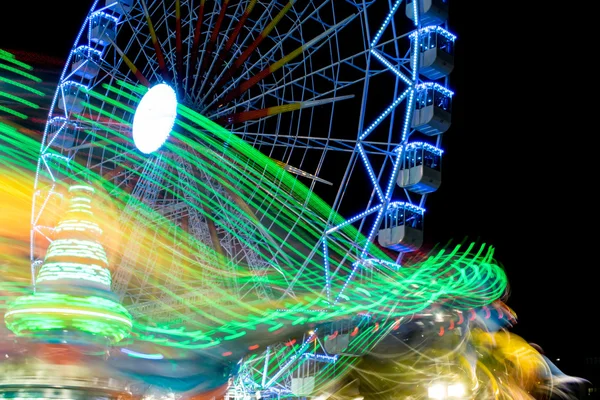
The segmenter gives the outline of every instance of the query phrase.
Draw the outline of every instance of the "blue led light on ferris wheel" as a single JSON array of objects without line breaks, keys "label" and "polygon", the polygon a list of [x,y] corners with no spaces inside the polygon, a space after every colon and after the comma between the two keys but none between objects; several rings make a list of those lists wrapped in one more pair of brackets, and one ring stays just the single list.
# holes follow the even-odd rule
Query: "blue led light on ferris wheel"
[{"label": "blue led light on ferris wheel", "polygon": [[455,94],[452,91],[444,87],[437,83],[431,82],[425,82],[427,83],[417,84],[415,88],[417,91],[427,89],[432,89],[437,91],[449,97],[451,97]]},{"label": "blue led light on ferris wheel", "polygon": [[364,217],[369,215],[378,210],[382,207],[382,204],[380,204],[367,210],[359,214],[328,230],[326,232],[328,235],[346,226],[363,218]]},{"label": "blue led light on ferris wheel", "polygon": [[[414,89],[410,89],[409,99],[408,100],[408,104],[411,106],[406,108],[405,117],[402,134],[402,142],[405,141],[409,131],[410,124],[410,120],[412,117],[414,109],[414,103],[413,103],[415,91]],[[393,180],[390,180],[387,193],[391,190]]]},{"label": "blue led light on ferris wheel", "polygon": [[330,274],[330,270],[328,246],[327,241],[327,237],[325,237],[324,236],[322,245],[323,249],[324,267],[325,273],[326,293],[327,299],[329,302],[330,298],[331,289]]},{"label": "blue led light on ferris wheel", "polygon": [[402,2],[402,0],[396,0],[396,1],[394,5],[386,17],[380,28],[371,43],[371,47],[375,46],[378,41],[383,33],[383,32],[388,25],[398,8]]},{"label": "blue led light on ferris wheel", "polygon": [[393,151],[399,153],[403,152],[404,147],[408,151],[421,148],[434,154],[440,156],[443,154],[443,150],[425,142],[410,142],[405,147],[401,146],[396,147]]},{"label": "blue led light on ferris wheel", "polygon": [[408,202],[404,202],[396,201],[394,202],[390,202],[388,206],[387,210],[399,208],[403,208],[407,210],[415,212],[415,213],[423,215],[426,210],[423,208],[412,204]]},{"label": "blue led light on ferris wheel", "polygon": [[416,38],[419,36],[427,34],[433,32],[441,34],[444,37],[454,42],[456,40],[456,36],[443,28],[439,26],[431,25],[418,30],[411,33],[409,36],[412,39]]},{"label": "blue led light on ferris wheel", "polygon": [[105,12],[101,11],[96,11],[98,12],[95,12],[90,15],[90,19],[95,19],[99,17],[105,18],[113,21],[115,24],[118,23],[118,18]]},{"label": "blue led light on ferris wheel", "polygon": [[379,197],[382,202],[383,200],[383,192],[382,192],[378,182],[367,156],[361,143],[358,143],[357,146],[360,155],[364,163],[367,172]]},{"label": "blue led light on ferris wheel", "polygon": [[72,81],[64,81],[64,82],[60,84],[60,88],[64,89],[67,88],[71,88],[71,87],[85,91],[87,91],[89,90],[88,86],[85,85],[78,82]]},{"label": "blue led light on ferris wheel", "polygon": [[384,118],[388,116],[402,100],[404,100],[407,94],[412,91],[412,89],[408,89],[402,93],[395,101],[382,112],[376,119],[363,133],[359,138],[359,140],[363,140],[382,122]]},{"label": "blue led light on ferris wheel", "polygon": [[81,45],[76,48],[76,49],[71,52],[74,54],[86,54],[90,56],[95,55],[101,58],[102,52],[89,46],[85,45]]},{"label": "blue led light on ferris wheel", "polygon": [[67,163],[68,163],[72,160],[69,157],[61,155],[62,154],[49,153],[45,153],[41,155],[42,158],[47,159],[52,158],[59,159]]},{"label": "blue led light on ferris wheel", "polygon": [[343,298],[343,293],[345,290],[347,286],[354,276],[356,272],[361,263],[355,262],[351,265],[353,265],[353,270],[352,268],[351,272],[344,283],[339,293],[334,302],[334,305],[338,303],[340,298]]},{"label": "blue led light on ferris wheel", "polygon": [[322,354],[304,353],[303,357],[308,358],[314,360],[325,362],[334,363],[337,361],[338,357],[337,355],[331,356],[327,356],[329,355]]},{"label": "blue led light on ferris wheel", "polygon": [[379,60],[391,71],[397,76],[405,82],[406,84],[411,85],[413,84],[413,81],[407,77],[403,74],[386,59],[380,54],[375,50],[371,50],[371,53]]},{"label": "blue led light on ferris wheel", "polygon": [[400,264],[384,260],[377,258],[368,258],[370,259],[365,259],[362,263],[363,265],[372,266],[372,264],[379,264],[387,267],[394,271],[398,271],[402,266]]}]

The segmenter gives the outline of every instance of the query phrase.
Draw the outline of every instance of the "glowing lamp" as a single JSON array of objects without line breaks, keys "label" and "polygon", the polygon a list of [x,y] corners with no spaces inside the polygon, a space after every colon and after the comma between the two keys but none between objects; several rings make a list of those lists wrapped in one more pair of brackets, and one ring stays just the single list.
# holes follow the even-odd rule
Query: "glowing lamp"
[{"label": "glowing lamp", "polygon": [[159,149],[167,139],[173,127],[177,114],[177,100],[175,91],[167,84],[162,83],[154,86],[143,96],[136,110],[133,121],[132,132],[133,139],[136,146],[142,153],[149,154]]}]

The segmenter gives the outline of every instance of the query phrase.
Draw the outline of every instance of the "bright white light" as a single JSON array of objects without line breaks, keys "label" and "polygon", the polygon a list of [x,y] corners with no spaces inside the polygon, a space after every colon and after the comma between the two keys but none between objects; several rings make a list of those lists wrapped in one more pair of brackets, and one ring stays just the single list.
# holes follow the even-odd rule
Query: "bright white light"
[{"label": "bright white light", "polygon": [[434,384],[428,388],[428,397],[431,399],[445,399],[446,397],[446,389],[445,385],[441,384]]},{"label": "bright white light", "polygon": [[143,96],[136,110],[133,121],[132,133],[134,142],[137,148],[142,152],[146,154],[152,153],[161,147],[168,137],[173,127],[177,114],[177,101],[175,91],[167,84],[162,83],[154,86]]},{"label": "bright white light", "polygon": [[457,383],[453,384],[448,385],[448,397],[453,398],[461,398],[465,396],[466,392],[465,386],[461,383]]}]

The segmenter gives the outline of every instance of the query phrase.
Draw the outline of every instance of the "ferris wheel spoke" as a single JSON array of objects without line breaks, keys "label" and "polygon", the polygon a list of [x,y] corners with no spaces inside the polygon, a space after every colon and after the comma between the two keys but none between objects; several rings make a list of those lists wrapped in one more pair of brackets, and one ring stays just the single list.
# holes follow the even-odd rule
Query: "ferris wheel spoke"
[{"label": "ferris wheel spoke", "polygon": [[233,63],[225,72],[221,79],[217,82],[216,87],[221,87],[230,79],[231,79],[238,70],[247,60],[265,38],[269,36],[272,31],[285,15],[293,6],[297,0],[289,0],[288,2],[248,47]]},{"label": "ferris wheel spoke", "polygon": [[115,49],[129,69],[134,75],[140,83],[149,88],[151,85],[149,81],[120,48],[115,42],[111,40],[110,42],[113,48]]},{"label": "ferris wheel spoke", "polygon": [[[274,52],[281,47],[283,42],[290,38],[302,44],[304,41],[300,32],[299,37],[294,37],[294,34],[298,34],[302,25],[308,21],[315,18],[318,13],[330,0],[325,0],[307,15],[303,15],[309,11],[308,6],[298,13],[299,22],[294,24],[286,34],[277,38],[277,45],[272,46],[269,50],[262,54],[260,58],[250,65],[250,70],[260,68],[265,65],[271,63],[274,70],[269,71],[269,66],[258,74],[265,74],[265,76],[255,78],[258,82],[270,75],[278,69],[290,63],[291,59],[280,61],[281,65],[273,64],[272,60],[274,56]],[[234,79],[224,90],[220,90],[236,73],[232,73],[227,79],[227,74],[229,70],[224,69],[220,76],[217,84],[213,86],[213,91],[218,90],[219,96],[211,101],[210,106],[214,107],[215,103],[219,103],[219,108],[228,103],[228,101],[219,101],[220,96],[229,92],[239,86],[242,78]],[[302,53],[301,50],[299,54],[291,55],[287,56],[293,59]],[[203,103],[208,99],[210,92],[203,99]],[[311,44],[304,49],[309,49],[313,46]],[[318,39],[312,39],[318,42]],[[267,25],[266,30],[270,27]]]},{"label": "ferris wheel spoke", "polygon": [[161,47],[161,45],[156,34],[146,3],[146,0],[140,0],[141,4],[142,4],[148,28],[150,32],[152,43],[154,47],[156,58],[163,78],[167,83],[171,80],[168,72],[165,60]]},{"label": "ferris wheel spoke", "polygon": [[[223,29],[222,24],[221,16],[227,9],[222,8],[208,43],[206,49],[210,48],[210,52],[207,50],[199,75],[203,80],[201,85],[197,92],[199,98],[203,96],[206,87],[209,93],[212,89],[213,78],[215,73],[219,68],[220,63],[224,53],[227,54],[226,49],[224,51],[225,41],[235,22],[235,16],[242,10],[243,2],[239,2],[229,19],[229,22],[227,27]],[[218,37],[221,30],[223,33],[221,40]],[[214,34],[215,30],[219,30],[215,36]]]},{"label": "ferris wheel spoke", "polygon": [[183,63],[182,34],[181,11],[181,0],[176,0],[176,67],[178,88],[182,86]]},{"label": "ferris wheel spoke", "polygon": [[[125,48],[120,48],[116,43],[117,37],[114,41],[108,37],[109,42],[115,49],[119,57],[115,57],[115,62],[113,70],[120,71],[123,61],[131,71],[126,61],[122,56],[122,53],[126,55],[131,53],[135,54],[133,59],[126,57],[130,63],[136,66],[146,67],[154,51],[154,49],[146,45],[147,40],[143,43],[140,39],[146,36],[142,33],[144,25],[143,11],[142,13],[141,11],[139,19],[130,18],[126,20],[126,25],[128,29],[131,29],[131,40],[125,44]],[[116,78],[119,77],[113,71],[111,74]],[[127,78],[123,80],[131,80],[131,78]],[[135,51],[136,45],[139,50]],[[135,73],[137,80],[139,81],[139,79]],[[144,74],[142,75],[145,77],[148,75]],[[137,21],[137,25],[133,24]],[[149,84],[144,86],[151,86]]]},{"label": "ferris wheel spoke", "polygon": [[[190,61],[188,65],[188,81],[189,83],[189,74],[194,75],[196,70],[195,66],[196,66],[199,48],[202,26],[204,21],[205,5],[206,0],[200,0],[200,3],[198,7],[196,23],[194,29],[194,33],[192,45],[190,51]],[[187,84],[186,86],[186,93],[189,89]],[[189,71],[190,67],[192,71]]]},{"label": "ferris wheel spoke", "polygon": [[227,94],[221,102],[221,104],[229,102],[237,98],[268,76],[272,74],[299,56],[307,50],[324,39],[330,37],[332,33],[340,29],[353,19],[357,15],[351,15],[337,24],[331,27],[324,32],[307,42],[303,44],[290,53],[261,71],[252,77],[241,83]]},{"label": "ferris wheel spoke", "polygon": [[[221,64],[225,64],[226,57],[230,55],[231,49],[239,35],[246,23],[250,14],[255,7],[257,0],[250,0],[238,21],[236,25],[222,49],[218,52],[218,56],[217,65]],[[214,75],[215,68],[213,67],[206,80],[208,82],[212,82]]]},{"label": "ferris wheel spoke", "polygon": [[[339,68],[345,64],[350,65],[354,68],[357,68],[350,62],[356,58],[365,55],[369,51],[363,51],[352,56],[315,70],[310,71],[303,75],[287,81],[285,80],[295,69],[300,67],[302,64],[298,63],[275,82],[271,88],[265,88],[254,96],[244,99],[239,102],[234,104],[229,107],[225,106],[217,109],[210,117],[216,118],[242,105],[249,103],[253,103],[262,98],[269,96],[275,96],[283,90],[292,85],[297,86],[303,90],[312,93],[315,97],[330,94],[340,90],[345,87],[349,87],[362,82],[366,79],[364,75],[359,78],[338,83],[336,87],[326,92],[317,92],[304,84],[309,79],[314,79],[315,76],[331,82],[335,79],[324,74],[334,68]],[[217,100],[217,98],[207,105],[206,109],[211,109]],[[384,68],[371,76],[384,72]],[[308,55],[314,55],[311,51]]]},{"label": "ferris wheel spoke", "polygon": [[226,125],[245,122],[250,120],[254,120],[279,114],[323,105],[334,102],[349,99],[354,97],[354,95],[348,95],[331,98],[302,102],[291,103],[278,106],[272,106],[261,109],[234,113],[220,118],[216,120],[217,124]]},{"label": "ferris wheel spoke", "polygon": [[[174,87],[177,91],[181,91],[181,86],[179,85],[178,60],[182,58],[181,48],[183,43],[179,43],[177,36],[177,30],[179,29],[181,34],[181,19],[178,20],[177,16],[179,11],[181,18],[181,3],[178,10],[177,5],[167,4],[163,1],[162,6],[162,11],[158,10],[154,10],[154,15],[158,15],[156,20],[155,31],[161,32],[161,36],[157,34],[157,38],[163,38],[162,42],[159,41],[159,47],[164,51],[165,63],[167,67],[167,72]],[[171,27],[171,21],[175,18],[175,27]],[[178,51],[178,45],[180,48]],[[167,79],[165,82],[169,82]]]},{"label": "ferris wheel spoke", "polygon": [[[254,41],[253,35],[249,34],[241,35],[242,29],[249,22],[254,25],[248,27],[248,31],[254,32],[263,31],[273,21],[269,18],[275,11],[277,2],[270,2],[266,4],[260,4],[264,7],[260,16],[252,20],[249,19],[251,11],[255,8],[257,1],[251,0],[238,24],[228,39],[226,46],[229,50],[218,53],[223,57],[223,64],[232,66],[233,57],[237,54],[242,54],[241,49],[249,47]],[[228,79],[223,79],[229,68],[222,68],[216,76],[215,81],[211,88],[200,100],[200,105],[205,103],[214,90],[220,90]],[[240,38],[235,51],[232,50],[238,37]],[[225,60],[226,55],[232,58],[229,62]],[[236,80],[234,78],[234,85],[241,77]],[[212,78],[206,81],[213,82]],[[235,74],[231,74],[232,79]]]},{"label": "ferris wheel spoke", "polygon": [[330,151],[351,153],[355,151],[356,140],[350,139],[340,139],[331,137],[327,137],[292,135],[284,135],[275,133],[257,132],[249,132],[245,131],[239,133],[245,137],[254,138],[251,140],[259,145],[278,147],[288,147],[292,145],[296,149],[324,151],[325,150]]},{"label": "ferris wheel spoke", "polygon": [[223,0],[221,4],[221,8],[219,14],[215,23],[213,27],[212,32],[208,41],[206,45],[205,52],[203,57],[203,61],[198,72],[201,77],[207,68],[209,63],[209,59],[213,57],[213,49],[218,38],[225,15],[229,4],[229,0]]}]

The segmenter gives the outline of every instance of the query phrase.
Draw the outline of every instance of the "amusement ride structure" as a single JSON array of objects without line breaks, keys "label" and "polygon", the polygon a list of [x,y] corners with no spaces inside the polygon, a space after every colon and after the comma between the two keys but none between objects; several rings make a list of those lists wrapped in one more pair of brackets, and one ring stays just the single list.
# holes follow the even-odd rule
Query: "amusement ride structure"
[{"label": "amusement ride structure", "polygon": [[88,367],[53,377],[50,364],[14,370],[0,381],[0,392],[20,398],[31,387],[54,399],[88,393],[83,397],[225,397],[231,399],[310,397],[330,391],[351,366],[386,338],[408,332],[410,324],[433,326],[437,337],[447,332],[460,336],[477,316],[508,318],[508,313],[496,302],[506,290],[506,276],[493,259],[493,249],[476,244],[407,258],[423,245],[425,199],[441,185],[442,135],[450,127],[452,97],[448,77],[453,68],[455,36],[448,30],[448,1],[263,0],[98,0],[93,3],[72,48],[54,96],[43,135],[35,177],[31,238],[31,292],[16,298],[7,309],[4,320],[16,338],[41,352],[47,348]]}]

